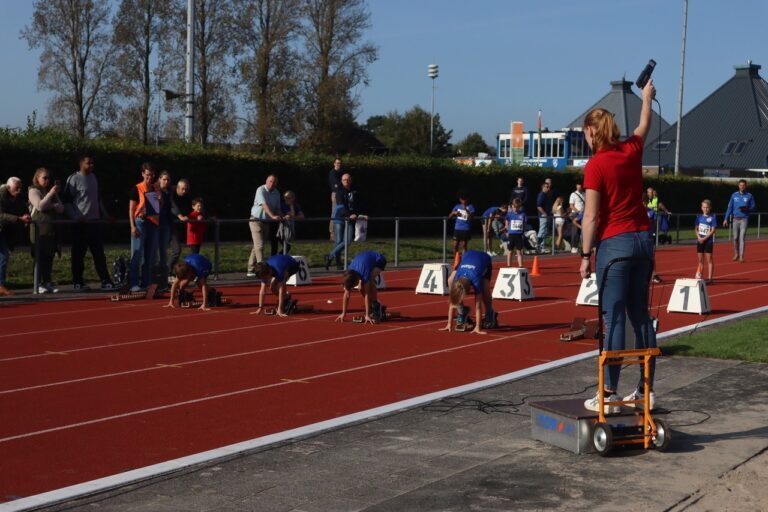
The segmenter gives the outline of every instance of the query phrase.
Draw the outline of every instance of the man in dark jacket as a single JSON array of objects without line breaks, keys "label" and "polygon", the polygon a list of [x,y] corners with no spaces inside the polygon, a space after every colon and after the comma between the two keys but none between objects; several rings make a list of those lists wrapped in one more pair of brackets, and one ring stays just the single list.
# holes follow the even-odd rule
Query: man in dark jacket
[{"label": "man in dark jacket", "polygon": [[31,219],[27,207],[26,201],[21,198],[22,181],[16,177],[10,177],[5,185],[0,186],[0,296],[9,296],[14,294],[6,286],[7,268],[10,256],[18,231],[20,225],[28,225]]},{"label": "man in dark jacket", "polygon": [[186,224],[189,214],[192,210],[191,202],[192,198],[189,193],[190,184],[187,179],[182,178],[178,181],[172,196],[171,213],[174,221],[178,220],[180,223],[175,223],[171,230],[170,248],[171,252],[169,264],[170,273],[173,275],[173,270],[181,255],[181,248],[185,244],[186,236]]}]

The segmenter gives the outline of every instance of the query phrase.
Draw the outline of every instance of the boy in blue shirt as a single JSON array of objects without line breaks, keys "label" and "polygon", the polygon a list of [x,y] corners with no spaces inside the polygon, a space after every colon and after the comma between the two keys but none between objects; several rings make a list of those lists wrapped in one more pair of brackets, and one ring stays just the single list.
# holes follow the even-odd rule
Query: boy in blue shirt
[{"label": "boy in blue shirt", "polygon": [[360,292],[364,299],[365,309],[364,323],[376,324],[381,320],[381,305],[377,299],[376,279],[386,267],[386,259],[382,254],[368,249],[356,255],[343,275],[342,285],[344,289],[342,301],[342,313],[336,318],[336,322],[343,322],[346,314],[349,301],[352,290],[360,283]]},{"label": "boy in blue shirt", "polygon": [[466,252],[468,243],[471,238],[470,231],[471,225],[471,221],[474,217],[475,209],[473,205],[469,203],[469,195],[465,192],[460,192],[459,197],[459,204],[455,205],[448,217],[449,218],[456,218],[454,233],[454,254],[458,253],[459,244],[462,243],[462,252]]},{"label": "boy in blue shirt", "polygon": [[177,293],[180,297],[185,288],[197,277],[197,287],[201,290],[202,296],[202,303],[199,308],[204,311],[211,310],[208,306],[208,295],[207,278],[212,268],[211,262],[205,257],[199,254],[190,254],[184,258],[184,260],[175,265],[174,270],[176,277],[171,287],[169,303],[165,307],[175,308],[174,299]]},{"label": "boy in blue shirt", "polygon": [[696,275],[697,280],[702,277],[702,272],[705,263],[708,273],[707,284],[711,284],[713,277],[713,254],[714,236],[717,224],[716,216],[711,213],[711,200],[705,199],[701,205],[702,214],[697,216],[695,223],[694,230],[697,240],[697,249],[698,269]]},{"label": "boy in blue shirt", "polygon": [[526,214],[522,210],[522,201],[518,198],[514,198],[510,210],[506,216],[506,229],[508,240],[507,266],[510,267],[512,263],[512,253],[515,252],[517,256],[518,267],[523,268],[524,231],[527,220]]},{"label": "boy in blue shirt", "polygon": [[286,290],[286,283],[289,277],[295,274],[299,269],[299,263],[291,256],[280,254],[276,254],[265,261],[256,264],[254,270],[257,277],[261,280],[258,307],[254,313],[259,315],[262,311],[267,285],[278,298],[277,307],[275,311],[276,316],[285,317],[292,312],[296,305]]},{"label": "boy in blue shirt", "polygon": [[728,227],[729,220],[732,216],[734,251],[733,261],[738,260],[743,263],[744,259],[745,241],[747,230],[749,213],[756,209],[756,205],[752,194],[746,191],[747,184],[746,180],[740,179],[738,185],[738,191],[733,193],[729,201],[723,224],[724,227]]},{"label": "boy in blue shirt", "polygon": [[[439,330],[453,331],[453,310],[457,309],[457,328],[469,325],[469,308],[463,305],[464,298],[468,292],[473,291],[475,295],[475,319],[473,332],[479,334],[487,334],[480,328],[497,328],[497,315],[493,310],[490,286],[490,281],[492,273],[492,261],[490,256],[482,252],[474,250],[468,250],[462,256],[458,266],[451,274],[448,279],[449,289],[449,298],[448,321],[447,326]],[[485,308],[485,321],[482,321],[483,304]]]}]

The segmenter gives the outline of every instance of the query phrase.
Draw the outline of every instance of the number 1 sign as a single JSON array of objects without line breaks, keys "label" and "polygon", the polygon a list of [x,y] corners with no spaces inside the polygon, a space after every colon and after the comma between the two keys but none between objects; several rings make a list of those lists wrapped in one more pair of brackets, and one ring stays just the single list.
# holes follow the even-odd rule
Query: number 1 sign
[{"label": "number 1 sign", "polygon": [[702,314],[710,312],[711,308],[704,280],[700,279],[677,279],[668,304],[667,312],[677,312]]}]

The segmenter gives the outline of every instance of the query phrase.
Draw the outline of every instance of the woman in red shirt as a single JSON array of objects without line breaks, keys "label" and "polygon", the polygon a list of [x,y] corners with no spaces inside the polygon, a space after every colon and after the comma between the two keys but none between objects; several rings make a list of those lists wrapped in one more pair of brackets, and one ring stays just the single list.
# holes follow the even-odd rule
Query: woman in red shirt
[{"label": "woman in red shirt", "polygon": [[[605,316],[605,350],[624,350],[625,326],[627,316],[635,332],[637,347],[656,347],[656,336],[648,310],[648,289],[653,266],[654,249],[648,230],[649,221],[642,203],[636,199],[643,194],[642,169],[642,155],[645,138],[649,131],[651,120],[651,102],[656,92],[650,79],[644,89],[639,123],[632,136],[623,141],[619,140],[620,132],[611,113],[601,108],[594,109],[584,118],[584,135],[594,154],[585,167],[584,187],[586,192],[583,228],[581,275],[586,278],[590,272],[590,258],[593,248],[599,246],[596,257],[597,282],[601,283],[608,263],[617,257],[639,257],[645,260],[623,262],[612,265],[606,277],[602,298],[602,305]],[[622,399],[617,394],[620,365],[606,366],[605,394],[608,402]],[[624,400],[642,400],[643,381],[641,365],[641,378],[637,389]],[[596,411],[599,407],[597,396],[585,402],[585,408]],[[605,406],[605,412],[618,412],[619,406]],[[652,390],[655,363],[651,360],[651,386]],[[651,392],[651,409],[655,404],[655,394]]]}]

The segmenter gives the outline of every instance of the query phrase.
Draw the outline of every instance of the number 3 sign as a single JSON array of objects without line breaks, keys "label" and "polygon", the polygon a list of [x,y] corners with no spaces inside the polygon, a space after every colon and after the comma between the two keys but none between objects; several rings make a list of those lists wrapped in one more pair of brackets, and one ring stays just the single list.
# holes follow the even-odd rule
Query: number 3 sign
[{"label": "number 3 sign", "polygon": [[496,279],[492,294],[492,298],[502,299],[521,300],[533,299],[535,296],[529,277],[527,270],[523,268],[501,268]]}]

